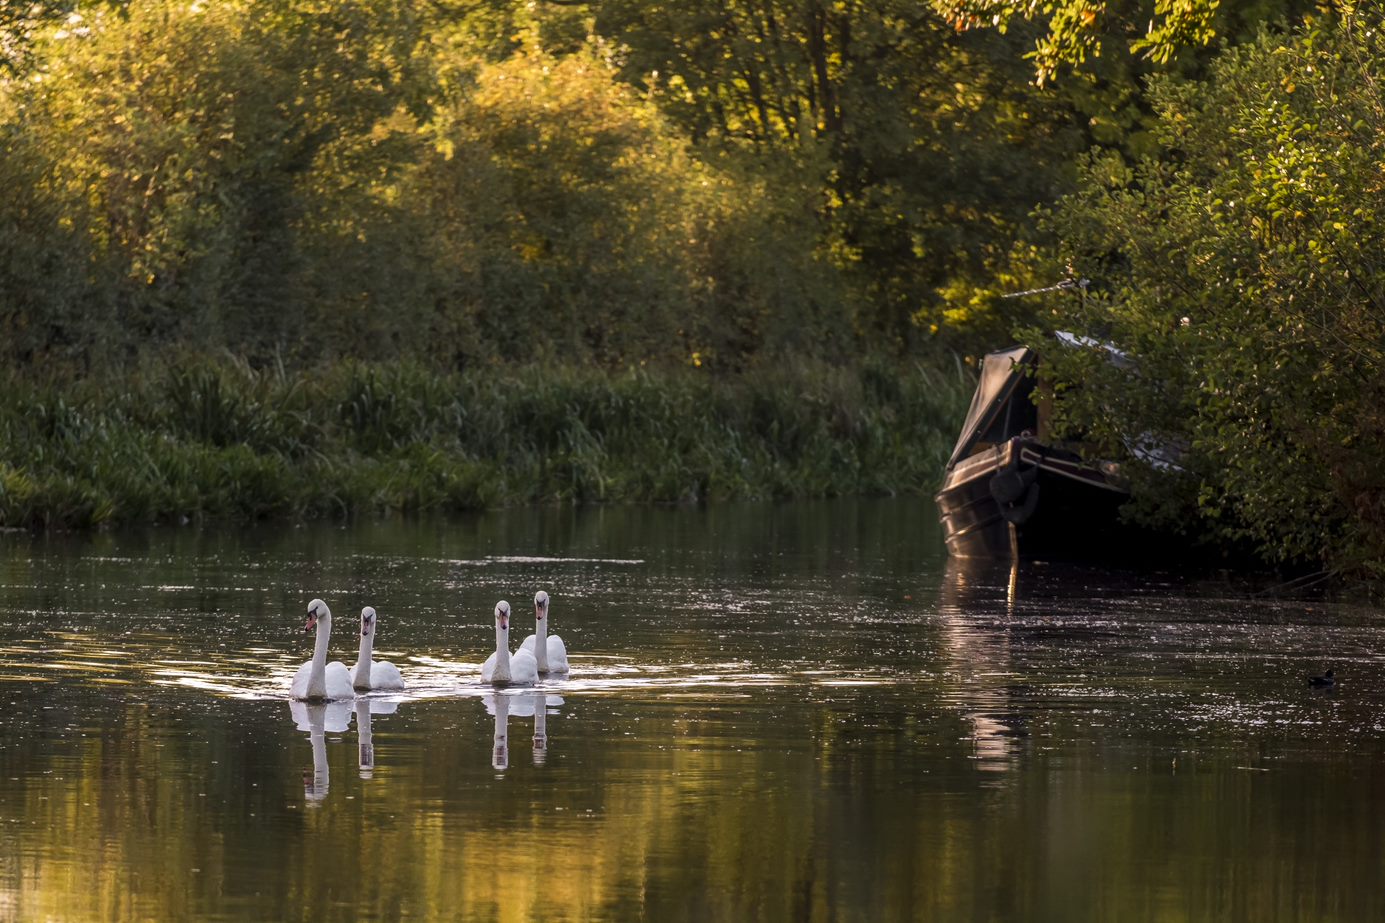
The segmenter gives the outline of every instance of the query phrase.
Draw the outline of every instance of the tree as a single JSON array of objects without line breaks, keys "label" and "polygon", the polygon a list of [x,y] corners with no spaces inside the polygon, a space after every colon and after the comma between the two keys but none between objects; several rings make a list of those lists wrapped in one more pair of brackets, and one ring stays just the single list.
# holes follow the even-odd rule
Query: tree
[{"label": "tree", "polygon": [[[1219,57],[1206,81],[1159,81],[1152,94],[1160,115],[1160,155],[1129,168],[1112,156],[1093,156],[1085,164],[1081,191],[1058,204],[1048,220],[1076,271],[1101,283],[1089,298],[1055,304],[1059,324],[1113,341],[1137,359],[1139,374],[1122,371],[1089,350],[1050,350],[1059,418],[1105,450],[1126,455],[1148,501],[1143,512],[1230,540],[1250,540],[1275,558],[1325,558],[1338,567],[1385,565],[1385,481],[1379,461],[1385,441],[1385,248],[1379,226],[1385,215],[1379,172],[1385,134],[1385,96],[1380,17],[1375,14],[1277,39],[1266,33],[1255,44]],[[1133,449],[1153,439],[1186,445],[1182,474],[1150,468]]]},{"label": "tree", "polygon": [[761,352],[780,353],[796,340],[805,350],[819,351],[838,303],[831,280],[813,258],[810,203],[803,190],[700,158],[647,97],[621,82],[599,42],[557,58],[530,43],[523,51],[477,70],[473,87],[438,113],[433,135],[436,152],[413,178],[408,193],[436,234],[443,307],[459,359],[576,359],[612,365],[641,360],[742,364]]},{"label": "tree", "polygon": [[723,151],[762,169],[797,170],[801,184],[818,187],[818,248],[850,287],[849,317],[860,343],[899,350],[919,344],[931,324],[944,325],[945,292],[964,279],[977,283],[992,273],[1033,206],[1069,188],[1072,158],[1091,141],[1082,123],[1053,92],[1027,86],[1017,36],[956,33],[926,7],[889,0],[867,3],[710,2],[652,3],[642,0],[611,0],[593,8],[597,34],[622,49],[621,74],[632,85],[644,86],[699,147]]},{"label": "tree", "polygon": [[[8,82],[4,92],[26,142],[48,164],[37,190],[50,207],[86,216],[84,226],[95,264],[106,270],[127,344],[228,346],[258,357],[283,349],[313,348],[360,325],[361,306],[390,291],[397,324],[402,297],[387,269],[408,261],[409,246],[379,253],[396,223],[385,191],[418,144],[414,121],[421,112],[413,52],[418,28],[391,4],[368,2],[321,4],[288,0],[281,3],[135,4],[122,14],[101,10],[86,18],[84,30],[54,30],[35,47],[44,64],[32,79]],[[376,259],[351,259],[370,245]],[[390,341],[363,336],[352,346]]]},{"label": "tree", "polygon": [[1247,26],[1254,28],[1275,16],[1293,16],[1319,9],[1335,12],[1353,7],[1353,0],[1321,0],[1307,3],[1253,2],[1222,5],[1221,0],[931,0],[932,7],[951,25],[961,31],[991,27],[1004,31],[1016,20],[1042,21],[1045,30],[1028,56],[1034,63],[1036,80],[1041,84],[1051,81],[1063,67],[1080,67],[1093,57],[1099,57],[1113,40],[1126,45],[1130,51],[1162,65],[1171,61],[1184,49],[1206,46],[1217,39],[1244,33]]}]

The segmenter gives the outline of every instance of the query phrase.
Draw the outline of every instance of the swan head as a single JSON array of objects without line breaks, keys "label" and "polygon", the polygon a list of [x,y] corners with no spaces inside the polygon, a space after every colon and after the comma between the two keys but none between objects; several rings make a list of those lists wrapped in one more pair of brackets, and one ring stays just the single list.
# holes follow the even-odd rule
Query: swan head
[{"label": "swan head", "polygon": [[313,631],[320,620],[325,620],[330,621],[330,611],[324,601],[320,599],[314,599],[308,604],[307,615],[307,621],[303,630],[305,633]]},{"label": "swan head", "polygon": [[546,615],[549,605],[549,595],[544,591],[540,590],[535,594],[534,601],[535,614],[537,619],[543,619]]},{"label": "swan head", "polygon": [[510,604],[507,601],[501,600],[496,605],[494,613],[498,629],[503,631],[508,630],[508,625],[511,612]]},{"label": "swan head", "polygon": [[367,606],[361,610],[360,616],[361,620],[360,635],[367,636],[371,634],[376,621],[377,615],[376,611],[373,607]]}]

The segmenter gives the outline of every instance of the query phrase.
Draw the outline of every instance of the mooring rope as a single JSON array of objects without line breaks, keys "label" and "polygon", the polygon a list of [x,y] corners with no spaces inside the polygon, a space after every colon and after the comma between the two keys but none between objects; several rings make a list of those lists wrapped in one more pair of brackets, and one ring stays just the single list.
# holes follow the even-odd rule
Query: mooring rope
[{"label": "mooring rope", "polygon": [[1053,285],[1000,295],[1002,299],[1014,298],[1038,294],[1076,289],[1085,290],[1089,284],[1089,279],[1068,279]]}]

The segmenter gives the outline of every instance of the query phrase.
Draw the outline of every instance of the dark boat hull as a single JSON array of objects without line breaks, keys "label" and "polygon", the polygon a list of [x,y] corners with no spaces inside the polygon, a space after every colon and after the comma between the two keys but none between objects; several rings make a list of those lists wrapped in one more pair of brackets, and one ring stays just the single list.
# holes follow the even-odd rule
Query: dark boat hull
[{"label": "dark boat hull", "polygon": [[1106,557],[1138,552],[1144,543],[1143,534],[1120,522],[1119,508],[1130,497],[1124,486],[1097,467],[1028,438],[1017,438],[965,459],[951,469],[936,498],[950,554],[961,557]]}]

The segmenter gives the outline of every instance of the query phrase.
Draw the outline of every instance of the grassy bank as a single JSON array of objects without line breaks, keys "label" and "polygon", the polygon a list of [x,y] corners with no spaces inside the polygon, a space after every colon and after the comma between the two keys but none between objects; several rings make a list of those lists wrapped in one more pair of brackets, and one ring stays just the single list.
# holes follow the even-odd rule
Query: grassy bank
[{"label": "grassy bank", "polygon": [[926,492],[935,486],[972,388],[958,371],[870,361],[848,368],[818,364],[785,365],[728,378],[713,378],[696,369],[612,374],[587,369],[499,368],[444,375],[417,366],[344,364],[310,373],[257,372],[236,364],[198,359],[115,380],[49,386],[11,378],[0,395],[0,526],[74,528],[193,519],[309,518],[407,511],[458,511],[533,502],[684,501]]}]

